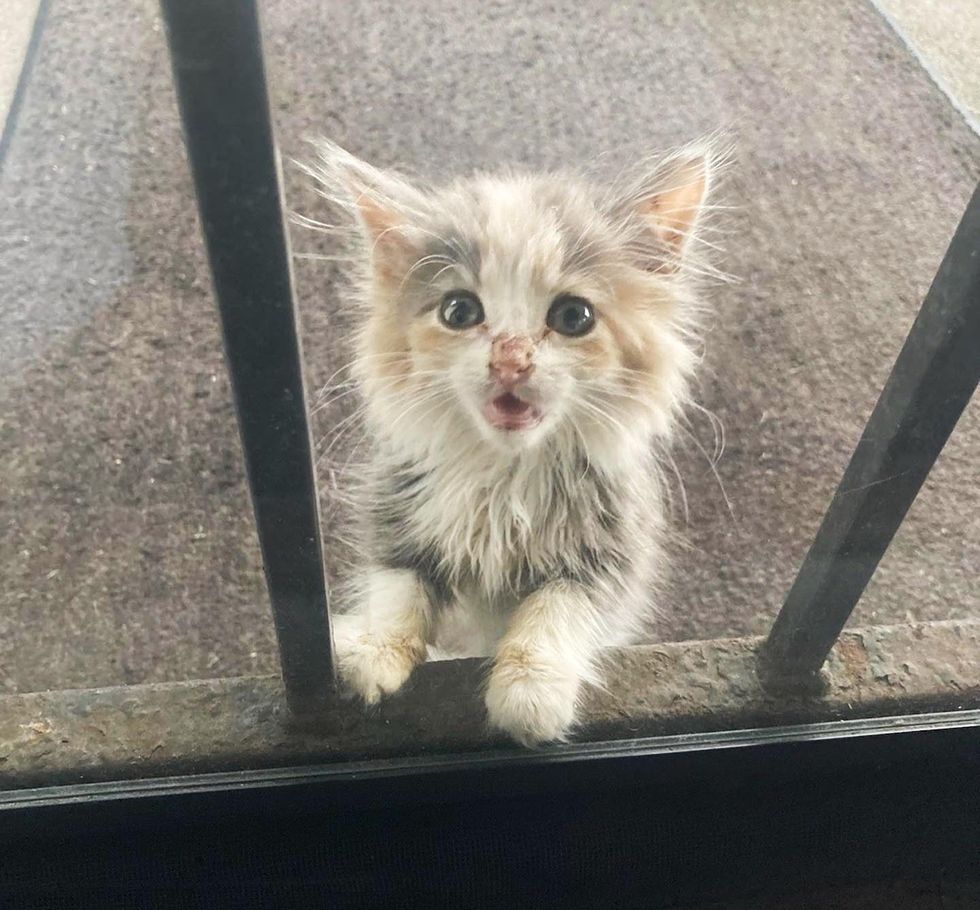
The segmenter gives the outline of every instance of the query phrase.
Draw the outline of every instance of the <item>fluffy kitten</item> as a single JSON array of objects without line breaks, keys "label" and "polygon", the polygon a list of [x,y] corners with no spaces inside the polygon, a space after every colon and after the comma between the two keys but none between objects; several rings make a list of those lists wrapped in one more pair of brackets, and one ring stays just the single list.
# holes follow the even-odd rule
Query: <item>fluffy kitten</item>
[{"label": "fluffy kitten", "polygon": [[664,574],[662,489],[655,451],[668,441],[696,363],[694,275],[692,242],[718,157],[707,143],[644,164],[608,189],[570,175],[481,175],[438,188],[418,185],[393,172],[376,169],[327,142],[320,142],[318,163],[310,169],[324,196],[355,214],[362,235],[361,320],[353,368],[366,404],[366,419],[374,450],[361,501],[364,564],[352,610],[333,619],[340,671],[368,704],[397,691],[429,653],[493,656],[485,697],[490,722],[525,745],[563,738],[572,727],[582,684],[599,683],[600,649],[630,641],[651,609],[651,593]]}]

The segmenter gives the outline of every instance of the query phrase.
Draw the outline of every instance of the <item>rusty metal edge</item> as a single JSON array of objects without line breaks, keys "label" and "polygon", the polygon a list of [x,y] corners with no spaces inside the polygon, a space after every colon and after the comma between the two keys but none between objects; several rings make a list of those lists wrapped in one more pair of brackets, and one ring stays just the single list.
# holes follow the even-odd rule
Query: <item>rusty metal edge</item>
[{"label": "rusty metal edge", "polygon": [[[315,725],[300,729],[289,724],[281,682],[273,677],[240,678],[0,696],[0,790],[228,771],[331,764],[387,758],[433,758],[441,755],[516,750],[487,728],[480,698],[483,662],[470,660],[426,664],[403,693],[370,712],[343,696],[329,702]],[[756,673],[762,637],[711,640],[638,646],[609,652],[606,689],[589,691],[583,700],[577,743],[779,727],[852,719],[980,709],[980,621],[953,621],[858,629],[843,633],[825,668],[821,692],[782,688]]]}]

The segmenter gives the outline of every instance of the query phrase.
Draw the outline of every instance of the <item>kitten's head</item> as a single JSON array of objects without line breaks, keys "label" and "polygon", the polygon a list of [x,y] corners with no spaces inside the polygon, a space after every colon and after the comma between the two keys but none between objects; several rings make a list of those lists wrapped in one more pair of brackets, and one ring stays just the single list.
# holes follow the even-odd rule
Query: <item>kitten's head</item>
[{"label": "kitten's head", "polygon": [[481,175],[442,187],[423,187],[394,173],[373,168],[325,141],[314,173],[328,197],[356,212],[364,250],[363,299],[366,308],[355,361],[375,430],[389,443],[418,455],[443,453],[461,444],[497,453],[500,458],[542,449],[543,442],[579,449],[592,462],[634,456],[633,444],[648,445],[651,435],[668,433],[676,410],[686,398],[688,379],[696,359],[692,335],[695,306],[692,277],[704,269],[695,253],[696,232],[717,159],[710,143],[691,147],[645,165],[614,188],[603,188],[569,175]]}]

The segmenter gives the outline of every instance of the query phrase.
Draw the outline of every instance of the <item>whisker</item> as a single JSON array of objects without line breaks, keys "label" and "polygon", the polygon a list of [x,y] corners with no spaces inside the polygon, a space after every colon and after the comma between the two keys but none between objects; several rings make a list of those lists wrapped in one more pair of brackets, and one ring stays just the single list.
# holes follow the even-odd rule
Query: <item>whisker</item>
[{"label": "whisker", "polygon": [[666,450],[659,454],[665,458],[671,469],[677,481],[681,495],[684,518],[685,525],[689,525],[690,521],[688,499],[684,482],[675,460],[670,452]]},{"label": "whisker", "polygon": [[738,527],[738,522],[734,510],[715,462],[709,457],[703,446],[697,438],[682,422],[677,425],[691,440],[705,459],[722,495],[724,501],[728,512],[734,524]]}]

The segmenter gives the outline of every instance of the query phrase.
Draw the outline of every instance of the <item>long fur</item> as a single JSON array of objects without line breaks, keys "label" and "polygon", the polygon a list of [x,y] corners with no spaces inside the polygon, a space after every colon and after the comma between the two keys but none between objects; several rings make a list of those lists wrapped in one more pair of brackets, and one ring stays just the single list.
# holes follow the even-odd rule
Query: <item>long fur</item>
[{"label": "long fur", "polygon": [[[567,735],[583,683],[599,684],[601,648],[630,641],[647,618],[666,572],[663,466],[679,416],[690,400],[690,381],[699,359],[702,279],[717,275],[709,263],[704,198],[728,158],[726,146],[710,140],[642,163],[605,188],[576,175],[484,174],[436,188],[367,165],[330,142],[320,141],[308,172],[342,219],[334,226],[301,218],[306,225],[356,238],[352,268],[359,323],[350,375],[340,386],[361,392],[371,451],[357,495],[363,567],[355,579],[352,610],[335,621],[342,673],[367,702],[396,690],[426,654],[495,656],[486,698],[491,722],[526,744]],[[527,391],[546,416],[534,430],[504,433],[489,427],[479,411],[490,390],[486,363],[493,333],[517,333],[534,340],[534,370]],[[560,337],[544,328],[544,315],[555,296],[569,291],[595,302],[597,327],[581,340]],[[486,331],[452,332],[439,326],[434,312],[443,294],[460,287],[480,295],[487,313]]]}]

